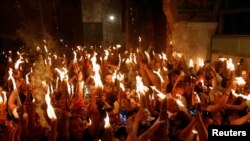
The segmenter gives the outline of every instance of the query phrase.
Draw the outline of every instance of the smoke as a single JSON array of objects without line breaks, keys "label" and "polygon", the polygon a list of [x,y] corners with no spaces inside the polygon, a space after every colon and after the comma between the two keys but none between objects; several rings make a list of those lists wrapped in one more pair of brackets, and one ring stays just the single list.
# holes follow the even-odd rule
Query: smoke
[{"label": "smoke", "polygon": [[[50,129],[50,127],[46,119],[46,111],[45,107],[46,103],[45,102],[46,86],[43,85],[45,84],[49,84],[51,80],[50,72],[49,72],[47,67],[44,62],[45,58],[48,57],[48,52],[44,51],[47,49],[49,51],[53,52],[57,52],[57,43],[54,39],[54,37],[47,32],[42,29],[40,25],[40,23],[38,19],[31,19],[33,20],[28,20],[23,22],[17,33],[24,45],[23,50],[26,54],[28,54],[29,61],[29,65],[32,69],[31,83],[33,87],[32,88],[32,96],[35,100],[36,107],[35,111],[39,116],[40,124],[44,127]],[[40,50],[36,50],[39,46]]]}]

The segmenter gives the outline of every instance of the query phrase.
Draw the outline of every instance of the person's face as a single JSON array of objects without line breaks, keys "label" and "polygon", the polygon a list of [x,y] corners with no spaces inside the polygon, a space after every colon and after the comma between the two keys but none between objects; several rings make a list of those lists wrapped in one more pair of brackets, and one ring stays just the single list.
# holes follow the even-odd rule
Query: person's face
[{"label": "person's face", "polygon": [[108,93],[112,92],[112,86],[108,85],[105,85],[104,88],[104,92]]},{"label": "person's face", "polygon": [[112,75],[110,74],[109,74],[105,76],[105,83],[108,84],[112,84],[113,83],[112,79]]},{"label": "person's face", "polygon": [[74,118],[71,122],[70,120],[70,132],[72,136],[78,139],[82,139],[83,138],[84,128],[82,120],[79,118],[75,119]]}]

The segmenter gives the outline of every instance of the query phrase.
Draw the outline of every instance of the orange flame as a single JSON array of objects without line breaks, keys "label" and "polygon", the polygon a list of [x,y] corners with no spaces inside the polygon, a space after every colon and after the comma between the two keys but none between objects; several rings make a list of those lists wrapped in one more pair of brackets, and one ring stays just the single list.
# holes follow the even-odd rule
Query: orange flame
[{"label": "orange flame", "polygon": [[56,119],[57,119],[54,109],[51,104],[51,100],[49,94],[50,93],[49,86],[47,92],[45,96],[45,100],[47,105],[47,114],[49,118],[53,120]]},{"label": "orange flame", "polygon": [[236,93],[235,90],[232,89],[231,91],[233,96],[237,97],[241,97],[246,100],[250,100],[250,94],[247,95],[241,94]]},{"label": "orange flame", "polygon": [[234,71],[235,69],[235,67],[233,63],[231,58],[230,58],[226,61],[227,65],[227,69],[231,70],[229,71]]},{"label": "orange flame", "polygon": [[151,88],[157,92],[157,96],[161,99],[165,99],[166,97],[166,95],[159,91],[155,86],[151,86]]},{"label": "orange flame", "polygon": [[105,122],[104,128],[109,128],[110,126],[110,120],[107,112],[106,115],[106,116],[104,120]]},{"label": "orange flame", "polygon": [[99,73],[100,67],[96,62],[96,54],[97,56],[96,52],[93,57],[91,59],[93,69],[94,73],[94,76],[91,77],[93,78],[95,83],[95,87],[103,88],[103,84],[101,80],[101,77]]},{"label": "orange flame", "polygon": [[246,84],[246,81],[241,77],[236,77],[235,80],[236,78],[236,83],[241,86]]},{"label": "orange flame", "polygon": [[14,77],[13,76],[13,71],[10,67],[8,72],[9,74],[8,80],[11,80],[12,81],[13,89],[13,90],[17,90],[17,89]]},{"label": "orange flame", "polygon": [[140,76],[136,76],[136,89],[137,93],[144,94],[144,85],[142,81],[142,78]]},{"label": "orange flame", "polygon": [[14,67],[16,70],[19,68],[20,64],[24,62],[23,59],[24,58],[20,55],[19,54],[19,58],[15,64]]},{"label": "orange flame", "polygon": [[194,67],[194,63],[192,59],[190,59],[189,63],[189,67]]},{"label": "orange flame", "polygon": [[164,81],[164,80],[160,73],[160,69],[156,70],[158,71],[153,70],[153,73],[157,74],[157,75],[160,79],[161,83],[165,82]]},{"label": "orange flame", "polygon": [[205,66],[204,65],[204,60],[201,58],[197,58],[198,62],[198,66],[201,67]]}]

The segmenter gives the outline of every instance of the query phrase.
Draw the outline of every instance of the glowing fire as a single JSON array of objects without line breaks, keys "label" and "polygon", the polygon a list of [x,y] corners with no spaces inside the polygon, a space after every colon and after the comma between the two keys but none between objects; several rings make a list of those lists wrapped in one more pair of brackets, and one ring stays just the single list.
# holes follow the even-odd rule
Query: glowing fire
[{"label": "glowing fire", "polygon": [[247,95],[241,94],[236,93],[235,90],[232,89],[231,91],[233,96],[237,97],[241,97],[246,100],[250,100],[250,94]]},{"label": "glowing fire", "polygon": [[7,92],[6,91],[2,91],[3,97],[3,103],[6,103],[7,101],[7,95],[6,97]]},{"label": "glowing fire", "polygon": [[160,79],[161,83],[165,82],[164,81],[164,80],[160,73],[160,69],[156,70],[158,71],[153,70],[153,73],[157,74],[157,75]]},{"label": "glowing fire", "polygon": [[233,63],[231,58],[230,58],[226,61],[227,65],[227,69],[231,70],[229,71],[234,71],[235,69],[235,67]]},{"label": "glowing fire", "polygon": [[3,99],[0,95],[0,104],[4,103],[3,102]]},{"label": "glowing fire", "polygon": [[194,93],[195,97],[198,103],[201,103],[201,100],[199,96],[195,91]]},{"label": "glowing fire", "polygon": [[204,65],[204,60],[201,58],[197,58],[198,62],[198,66],[201,67],[205,66]]},{"label": "glowing fire", "polygon": [[159,91],[155,86],[151,86],[151,88],[157,92],[157,96],[161,99],[165,99],[166,97],[166,95]]},{"label": "glowing fire", "polygon": [[49,118],[53,120],[56,119],[57,119],[54,109],[51,104],[51,100],[49,94],[50,93],[49,86],[47,92],[45,96],[45,100],[47,105],[47,114]]},{"label": "glowing fire", "polygon": [[190,59],[189,63],[189,67],[194,67],[194,63],[192,59]]},{"label": "glowing fire", "polygon": [[236,83],[241,86],[246,84],[246,81],[241,77],[236,77],[235,80],[236,78]]},{"label": "glowing fire", "polygon": [[110,126],[110,120],[107,112],[106,115],[106,116],[104,120],[105,122],[104,128],[109,128]]},{"label": "glowing fire", "polygon": [[15,64],[14,67],[16,70],[18,69],[20,64],[24,62],[23,59],[22,55],[21,57],[22,54],[17,53],[19,54],[19,58]]},{"label": "glowing fire", "polygon": [[136,89],[137,93],[144,94],[144,85],[142,81],[142,78],[140,76],[136,76]]},{"label": "glowing fire", "polygon": [[175,95],[180,98],[174,100],[176,101],[176,102],[179,106],[184,107],[185,107],[181,100],[181,95],[179,94],[177,94]]},{"label": "glowing fire", "polygon": [[62,68],[62,70],[61,70],[57,68],[55,68],[55,72],[56,70],[59,74],[59,77],[61,81],[62,81],[67,78],[67,74],[68,72],[66,68]]},{"label": "glowing fire", "polygon": [[145,54],[148,61],[149,63],[150,61],[150,56],[148,52],[146,51],[144,51],[144,55]]},{"label": "glowing fire", "polygon": [[162,58],[163,60],[167,60],[167,58],[166,54],[162,52]]},{"label": "glowing fire", "polygon": [[13,76],[13,71],[10,67],[8,72],[9,74],[8,80],[11,80],[12,81],[13,89],[13,90],[17,90],[17,89],[14,77]]},{"label": "glowing fire", "polygon": [[100,69],[100,67],[96,62],[96,54],[97,56],[96,52],[91,59],[93,69],[94,73],[95,74],[91,77],[93,78],[95,83],[95,87],[99,88],[103,88],[103,84],[101,80],[101,77],[99,73]]},{"label": "glowing fire", "polygon": [[125,87],[124,87],[123,83],[120,83],[119,85],[123,92],[125,91]]}]

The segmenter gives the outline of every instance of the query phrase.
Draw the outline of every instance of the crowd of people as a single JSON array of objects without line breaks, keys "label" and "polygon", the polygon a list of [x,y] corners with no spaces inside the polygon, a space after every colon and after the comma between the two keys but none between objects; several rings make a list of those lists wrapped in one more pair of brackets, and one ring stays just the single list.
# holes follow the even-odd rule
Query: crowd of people
[{"label": "crowd of people", "polygon": [[173,56],[168,56],[164,53],[156,53],[152,50],[139,49],[127,51],[122,51],[120,46],[103,48],[81,47],[72,48],[71,52],[60,53],[52,52],[45,47],[38,48],[31,55],[23,50],[16,52],[7,51],[2,53],[4,60],[2,64],[4,72],[0,95],[0,140],[17,141],[38,141],[42,140],[61,141],[112,141],[116,140],[123,141],[151,140],[156,141],[166,140],[173,141],[186,141],[195,140],[206,141],[208,137],[208,125],[240,125],[247,124],[250,119],[248,92],[249,79],[248,70],[237,67],[228,59],[224,60],[220,59],[212,62],[208,60],[194,65],[188,64],[185,58],[185,53],[173,53]]}]

